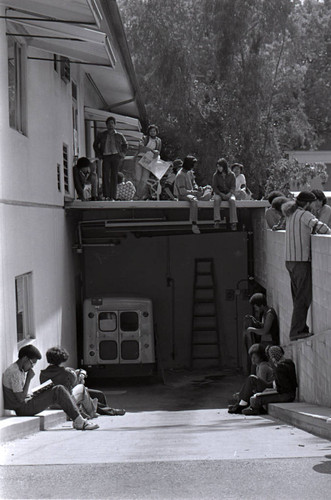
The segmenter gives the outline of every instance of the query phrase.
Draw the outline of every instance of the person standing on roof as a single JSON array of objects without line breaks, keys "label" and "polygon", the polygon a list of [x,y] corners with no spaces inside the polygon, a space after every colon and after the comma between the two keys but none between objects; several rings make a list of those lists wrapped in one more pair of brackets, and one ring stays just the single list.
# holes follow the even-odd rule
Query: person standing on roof
[{"label": "person standing on roof", "polygon": [[103,160],[102,169],[102,174],[103,194],[106,200],[115,200],[117,189],[119,167],[126,154],[128,148],[128,144],[123,134],[116,131],[116,121],[115,117],[111,116],[106,119],[107,130],[99,134],[93,144],[93,146],[95,153],[98,158]]}]

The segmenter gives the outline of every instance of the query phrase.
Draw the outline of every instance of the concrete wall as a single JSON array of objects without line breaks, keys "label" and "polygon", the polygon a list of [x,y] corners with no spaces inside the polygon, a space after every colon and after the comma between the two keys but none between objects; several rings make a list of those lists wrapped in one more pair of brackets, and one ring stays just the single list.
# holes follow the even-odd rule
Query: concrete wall
[{"label": "concrete wall", "polygon": [[[11,206],[2,206],[3,226],[6,236],[2,243],[3,262],[2,273],[2,283],[4,292],[2,306],[4,317],[0,326],[1,330],[1,352],[2,370],[17,358],[15,282],[15,277],[32,271],[33,332],[36,339],[31,342],[44,354],[47,349],[53,345],[63,345],[71,354],[70,362],[76,365],[76,347],[75,294],[73,254],[71,248],[71,229],[68,225],[62,209],[57,209]],[[35,371],[37,375],[33,381],[33,385],[39,384],[39,370],[47,365],[45,357],[36,365]]]},{"label": "concrete wall", "polygon": [[[160,344],[161,361],[165,367],[173,366],[178,367],[189,366],[190,360],[194,265],[194,259],[210,257],[214,259],[218,292],[217,296],[220,322],[221,347],[224,366],[234,368],[238,367],[237,350],[237,326],[235,300],[226,301],[226,290],[235,289],[238,281],[247,278],[247,248],[246,233],[225,233],[221,234],[212,234],[145,238],[136,239],[131,235],[117,247],[84,248],[85,297],[96,295],[119,294],[138,294],[152,299]],[[248,302],[241,294],[238,298],[238,333],[241,333],[242,316],[248,311]],[[174,344],[172,346],[172,287],[167,285],[167,277],[173,278],[174,287],[175,317]],[[247,288],[247,283],[242,283],[240,288]]]},{"label": "concrete wall", "polygon": [[274,307],[279,315],[281,335],[281,343],[286,349],[287,354],[291,356],[296,363],[299,381],[299,387],[298,396],[300,400],[324,405],[331,406],[330,382],[331,378],[331,367],[330,363],[331,349],[331,236],[312,235],[312,263],[313,297],[312,304],[308,319],[309,326],[314,335],[308,339],[290,342],[289,335],[292,311],[292,300],[290,288],[290,280],[285,265],[285,231],[274,232],[270,230],[266,230],[261,241],[265,248],[266,259],[255,263],[258,267],[258,275],[266,277],[266,283],[268,303]]}]

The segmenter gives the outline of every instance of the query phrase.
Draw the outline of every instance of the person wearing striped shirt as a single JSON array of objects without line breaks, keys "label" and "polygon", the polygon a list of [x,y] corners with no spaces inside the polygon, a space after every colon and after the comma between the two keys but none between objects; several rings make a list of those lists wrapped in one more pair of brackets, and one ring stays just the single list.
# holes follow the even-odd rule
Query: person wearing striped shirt
[{"label": "person wearing striped shirt", "polygon": [[294,201],[289,201],[282,206],[282,211],[286,219],[286,238],[285,242],[286,252],[285,258],[286,262],[286,267],[289,273],[291,281],[291,288],[293,303],[293,308],[290,332],[290,340],[296,340],[310,336],[309,329],[306,322],[308,310],[312,300],[312,283],[311,260],[311,234],[331,234],[331,230],[327,225],[320,221],[310,212],[312,203],[317,199],[312,192],[302,190]]}]

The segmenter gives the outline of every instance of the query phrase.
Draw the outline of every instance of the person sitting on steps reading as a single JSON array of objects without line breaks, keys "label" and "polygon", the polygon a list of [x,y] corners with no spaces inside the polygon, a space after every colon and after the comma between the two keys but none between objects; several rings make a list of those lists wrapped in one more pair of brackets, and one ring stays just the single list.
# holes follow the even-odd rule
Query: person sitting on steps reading
[{"label": "person sitting on steps reading", "polygon": [[67,389],[62,385],[55,385],[41,393],[34,395],[29,395],[29,389],[31,381],[35,374],[33,368],[37,362],[42,356],[39,350],[34,345],[26,345],[19,350],[18,359],[6,369],[3,375],[3,382],[4,404],[5,409],[14,410],[18,416],[33,416],[53,405],[58,405],[67,415],[73,422],[73,427],[78,430],[93,430],[98,428],[98,425],[90,422],[82,417],[76,403],[70,395]]}]

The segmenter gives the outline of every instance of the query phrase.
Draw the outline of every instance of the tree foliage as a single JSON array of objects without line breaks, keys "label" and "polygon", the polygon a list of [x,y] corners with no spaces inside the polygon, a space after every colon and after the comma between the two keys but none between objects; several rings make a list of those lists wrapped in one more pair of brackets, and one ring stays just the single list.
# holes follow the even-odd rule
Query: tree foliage
[{"label": "tree foliage", "polygon": [[[218,157],[225,156],[230,162],[238,161],[244,164],[249,183],[256,196],[264,195],[268,174],[278,165],[282,169],[287,161],[283,159],[286,149],[314,149],[326,134],[331,133],[331,74],[330,55],[331,11],[330,2],[286,0],[152,0],[119,0],[136,70],[144,96],[150,120],[159,124],[164,145],[164,156],[171,159],[191,153],[199,157],[202,176],[209,182]],[[301,175],[298,168],[295,175]]]}]

